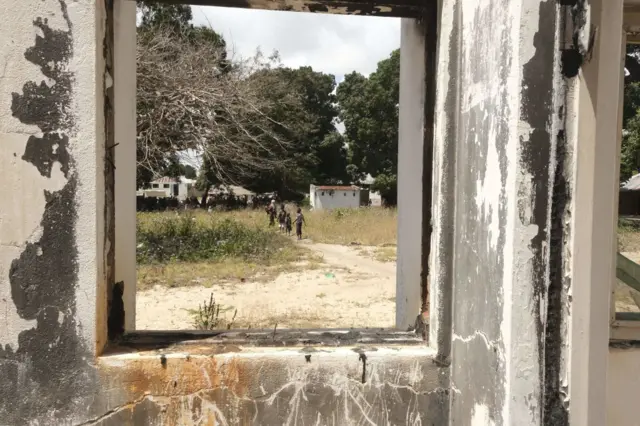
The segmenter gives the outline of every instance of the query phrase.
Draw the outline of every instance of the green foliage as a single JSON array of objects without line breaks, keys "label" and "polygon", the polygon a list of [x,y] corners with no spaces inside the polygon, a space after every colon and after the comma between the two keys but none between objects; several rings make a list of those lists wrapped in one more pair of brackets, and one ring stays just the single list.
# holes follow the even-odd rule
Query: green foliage
[{"label": "green foliage", "polygon": [[215,302],[212,293],[209,300],[205,300],[203,304],[199,305],[198,311],[192,312],[194,319],[194,325],[197,330],[206,330],[231,329],[235,320],[237,313],[235,309],[232,319],[228,320],[224,317],[220,316],[222,310],[223,315],[230,308],[225,308]]},{"label": "green foliage", "polygon": [[640,165],[640,117],[638,113],[640,109],[640,46],[634,45],[627,45],[625,64],[625,68],[628,74],[625,78],[623,120],[623,136],[621,145],[620,181],[624,182],[637,173]]},{"label": "green foliage", "polygon": [[395,204],[397,198],[394,194],[397,173],[399,96],[399,68],[400,51],[395,49],[388,58],[379,62],[376,71],[367,78],[356,72],[346,75],[343,83],[338,86],[337,95],[340,107],[340,117],[345,125],[345,136],[349,146],[350,164],[347,172],[352,178],[360,178],[370,173],[379,182],[377,186],[385,191],[383,195],[387,204]]},{"label": "green foliage", "polygon": [[189,165],[181,164],[182,175],[186,177],[188,179],[196,179],[197,177],[197,172],[195,168],[193,166]]},{"label": "green foliage", "polygon": [[620,181],[623,182],[627,180],[632,176],[637,173],[640,165],[640,117],[638,114],[640,107],[640,82],[628,82],[625,84],[624,99],[623,124],[623,136],[621,146]]},{"label": "green foliage", "polygon": [[169,26],[179,31],[190,26],[190,22],[193,18],[192,14],[191,7],[187,5],[172,5],[160,3],[156,3],[152,1],[138,1],[138,11],[141,15],[141,27],[146,27]]},{"label": "green foliage", "polygon": [[371,186],[371,191],[379,192],[382,198],[387,205],[397,205],[397,175],[393,174],[385,174],[383,173],[376,176],[374,182]]},{"label": "green foliage", "polygon": [[148,214],[138,214],[137,233],[137,260],[139,264],[160,263],[170,261],[213,261],[228,258],[240,258],[250,261],[267,261],[290,242],[286,237],[263,228],[255,227],[230,219],[216,220],[214,216],[208,221],[197,220],[193,215],[187,214],[174,215]]},{"label": "green foliage", "polygon": [[[310,67],[303,67],[296,69],[280,67],[258,71],[249,78],[262,82],[259,86],[264,88],[275,102],[275,107],[268,113],[274,121],[273,129],[286,139],[292,142],[288,148],[281,150],[278,154],[281,158],[290,160],[288,165],[260,173],[256,178],[242,183],[248,188],[257,192],[277,191],[282,197],[289,199],[296,193],[307,193],[310,183],[338,183],[346,180],[347,153],[342,136],[335,130],[334,121],[338,114],[334,92],[336,85],[335,76],[315,71]],[[276,84],[276,82],[286,82],[286,84]],[[300,102],[291,102],[295,98]]]},{"label": "green foliage", "polygon": [[627,121],[625,131],[623,135],[621,152],[620,175],[621,182],[624,182],[638,172],[638,166],[640,163],[640,115],[636,115]]}]

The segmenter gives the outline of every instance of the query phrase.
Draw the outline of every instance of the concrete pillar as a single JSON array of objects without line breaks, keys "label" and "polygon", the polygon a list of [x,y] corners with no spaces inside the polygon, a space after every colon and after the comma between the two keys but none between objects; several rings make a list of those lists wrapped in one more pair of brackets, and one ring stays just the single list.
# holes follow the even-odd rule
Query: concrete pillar
[{"label": "concrete pillar", "polygon": [[422,233],[422,191],[424,120],[425,64],[425,48],[424,31],[415,19],[402,19],[401,28],[400,87],[398,178],[398,237],[396,295],[396,325],[398,329],[405,330],[414,326],[421,309]]},{"label": "concrete pillar", "polygon": [[572,425],[608,425],[604,405],[607,400],[607,373],[609,334],[611,283],[615,282],[618,181],[618,171],[620,158],[621,110],[621,88],[623,77],[621,58],[625,51],[623,45],[623,0],[599,0],[590,2],[589,16],[593,34],[588,31],[581,35],[585,46],[591,45],[588,59],[581,68],[577,78],[572,80],[569,90],[571,96],[567,111],[575,118],[567,128],[567,138],[575,145],[575,185],[573,194],[573,233],[570,318],[569,329],[569,375],[567,399],[571,401],[570,419]]},{"label": "concrete pillar", "polygon": [[[561,87],[556,60],[557,10],[555,1],[517,0],[504,5],[497,2],[470,3],[454,1],[442,8],[451,10],[454,17],[450,24],[449,66],[455,83],[444,89],[454,100],[447,108],[456,108],[447,122],[455,126],[448,135],[455,135],[455,195],[449,199],[450,224],[447,251],[452,256],[451,281],[453,295],[451,365],[451,424],[498,425],[543,425],[545,376],[547,372],[545,349],[560,350],[561,337],[546,345],[546,333],[559,327],[549,311],[550,284],[563,278],[560,270],[549,273],[550,267],[562,253],[564,198],[554,193],[559,142],[555,91]],[[549,367],[554,369],[560,361],[558,357]],[[561,249],[552,253],[548,248],[553,245]]]},{"label": "concrete pillar", "polygon": [[[589,9],[580,4],[568,7],[551,0],[518,0],[506,3],[444,0],[441,15],[434,185],[433,303],[440,310],[452,305],[452,316],[435,317],[431,336],[441,356],[447,356],[447,327],[451,332],[451,424],[505,425],[532,424],[605,424],[604,392],[608,331],[608,285],[612,276],[616,130],[618,105],[621,2],[592,2]],[[598,37],[592,38],[592,28],[598,27]]]},{"label": "concrete pillar", "polygon": [[136,258],[136,101],[136,89],[136,3],[128,0],[115,0],[114,5],[114,25],[115,29],[114,52],[114,79],[117,83],[114,88],[115,114],[115,143],[114,152],[116,169],[115,178],[115,264],[115,282],[123,282],[123,297],[125,316],[125,330],[130,331],[135,330]]},{"label": "concrete pillar", "polygon": [[26,0],[18,2],[1,0],[0,51],[0,179],[3,183],[0,187],[0,350],[0,424],[76,424],[77,415],[84,420],[96,394],[93,356],[106,345],[106,274],[103,254],[109,242],[105,240],[104,178],[105,174],[105,114],[104,93],[108,80],[105,74],[104,43],[106,16],[103,2],[85,2]]}]

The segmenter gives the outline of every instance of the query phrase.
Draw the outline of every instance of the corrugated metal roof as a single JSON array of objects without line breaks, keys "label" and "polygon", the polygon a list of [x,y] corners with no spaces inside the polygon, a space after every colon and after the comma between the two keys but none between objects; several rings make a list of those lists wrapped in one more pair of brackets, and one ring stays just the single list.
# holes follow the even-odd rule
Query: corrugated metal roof
[{"label": "corrugated metal roof", "polygon": [[152,181],[152,183],[176,183],[178,182],[176,178],[171,177],[167,177],[165,176]]}]

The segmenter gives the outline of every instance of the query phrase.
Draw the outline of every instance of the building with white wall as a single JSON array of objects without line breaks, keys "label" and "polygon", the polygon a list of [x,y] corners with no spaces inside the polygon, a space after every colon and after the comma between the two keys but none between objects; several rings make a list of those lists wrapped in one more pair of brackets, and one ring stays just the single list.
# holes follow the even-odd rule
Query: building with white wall
[{"label": "building with white wall", "polygon": [[146,196],[161,197],[165,197],[169,198],[173,197],[183,201],[192,195],[197,196],[195,188],[195,180],[184,177],[177,178],[171,177],[162,177],[150,182],[150,188],[146,188],[141,192]]},{"label": "building with white wall", "polygon": [[368,191],[354,185],[348,186],[320,186],[310,185],[310,206],[314,209],[357,208],[368,203]]}]

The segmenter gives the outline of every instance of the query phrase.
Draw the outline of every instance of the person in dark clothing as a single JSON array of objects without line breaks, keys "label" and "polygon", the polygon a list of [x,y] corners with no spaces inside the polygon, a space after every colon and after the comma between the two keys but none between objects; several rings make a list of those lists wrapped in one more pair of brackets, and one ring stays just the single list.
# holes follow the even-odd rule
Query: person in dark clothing
[{"label": "person in dark clothing", "polygon": [[271,203],[266,209],[267,214],[269,218],[269,226],[274,226],[275,224],[275,219],[277,214],[276,210],[275,203],[273,200]]},{"label": "person in dark clothing", "polygon": [[301,208],[299,208],[298,207],[295,221],[296,225],[296,234],[299,240],[303,239],[302,238],[302,226],[305,221],[304,217],[301,211]]},{"label": "person in dark clothing", "polygon": [[285,227],[287,235],[289,236],[291,235],[292,227],[292,221],[290,213],[287,212],[286,214],[285,223]]},{"label": "person in dark clothing", "polygon": [[281,232],[285,232],[285,227],[286,215],[287,215],[284,204],[280,206],[282,207],[278,213],[278,216],[279,228]]}]

